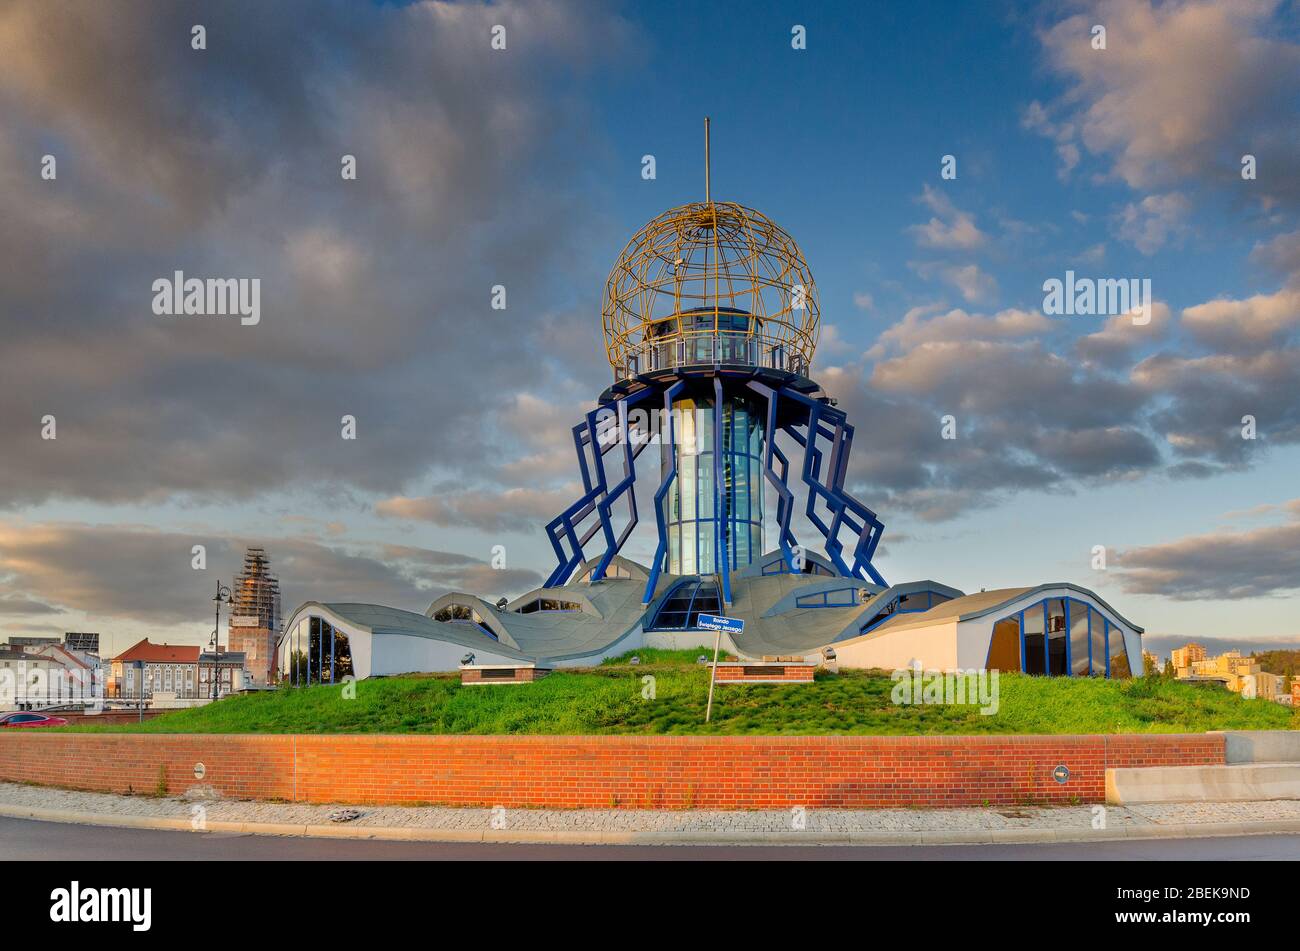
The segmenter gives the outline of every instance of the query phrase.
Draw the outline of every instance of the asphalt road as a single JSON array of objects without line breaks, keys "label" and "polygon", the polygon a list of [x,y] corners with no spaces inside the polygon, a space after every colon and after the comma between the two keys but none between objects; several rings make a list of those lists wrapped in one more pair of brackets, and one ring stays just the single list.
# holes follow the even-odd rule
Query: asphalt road
[{"label": "asphalt road", "polygon": [[110,860],[362,860],[756,860],[1066,860],[1300,860],[1300,835],[1270,835],[1216,838],[1018,845],[904,846],[598,846],[402,842],[265,836],[229,833],[195,833],[87,826],[0,817],[0,859],[81,861]]}]

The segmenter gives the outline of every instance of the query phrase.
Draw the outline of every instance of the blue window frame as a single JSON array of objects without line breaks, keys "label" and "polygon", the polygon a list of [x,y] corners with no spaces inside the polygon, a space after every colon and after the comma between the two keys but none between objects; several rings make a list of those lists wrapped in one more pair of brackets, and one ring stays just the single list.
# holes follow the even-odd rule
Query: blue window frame
[{"label": "blue window frame", "polygon": [[949,596],[930,590],[916,592],[895,596],[880,610],[875,613],[859,630],[859,634],[865,634],[899,613],[919,613],[927,611],[941,603],[951,600]]},{"label": "blue window frame", "polygon": [[[1033,674],[1112,677],[1112,658],[1123,656],[1122,676],[1130,676],[1122,630],[1096,607],[1075,598],[1048,598],[997,621],[1014,620],[1018,623],[1022,672]],[[1111,635],[1113,629],[1116,639],[1113,654]]]},{"label": "blue window frame", "polygon": [[467,605],[451,604],[434,613],[432,619],[439,622],[463,624],[473,627],[486,636],[493,640],[499,640],[496,634],[484,621],[477,611]]},{"label": "blue window frame", "polygon": [[859,589],[850,587],[835,589],[796,597],[796,608],[851,607],[859,605],[861,601]]},{"label": "blue window frame", "polygon": [[716,582],[700,579],[682,581],[666,595],[647,630],[698,630],[698,614],[703,613],[717,613],[721,610]]}]

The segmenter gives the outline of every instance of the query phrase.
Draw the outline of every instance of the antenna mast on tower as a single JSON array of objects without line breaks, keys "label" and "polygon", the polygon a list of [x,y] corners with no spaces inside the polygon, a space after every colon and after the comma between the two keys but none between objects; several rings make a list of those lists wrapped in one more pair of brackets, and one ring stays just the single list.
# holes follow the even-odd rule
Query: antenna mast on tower
[{"label": "antenna mast on tower", "polygon": [[706,116],[704,120],[705,170],[706,196],[706,203],[711,203],[710,168],[710,119]]}]

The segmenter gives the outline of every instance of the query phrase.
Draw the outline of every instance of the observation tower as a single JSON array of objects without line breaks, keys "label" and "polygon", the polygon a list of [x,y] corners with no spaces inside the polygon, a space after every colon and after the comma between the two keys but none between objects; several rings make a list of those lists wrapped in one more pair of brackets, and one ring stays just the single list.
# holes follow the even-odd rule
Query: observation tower
[{"label": "observation tower", "polygon": [[818,296],[810,269],[793,237],[761,212],[737,203],[712,200],[710,179],[709,120],[705,119],[705,200],[675,207],[654,218],[631,238],[611,269],[603,297],[602,322],[614,383],[600,396],[598,408],[572,429],[585,493],[546,526],[558,562],[546,586],[562,586],[579,575],[599,582],[639,522],[634,488],[644,448],[659,445],[653,516],[659,539],[643,601],[650,602],[661,574],[716,577],[723,602],[731,603],[731,575],[754,564],[765,553],[764,499],[769,487],[775,496],[774,529],[785,572],[812,571],[790,524],[800,488],[806,517],[821,535],[827,555],[840,574],[884,586],[872,562],[883,525],[874,513],[843,490],[854,429],[810,375],[820,322]]},{"label": "observation tower", "polygon": [[[744,623],[721,643],[760,684],[778,666],[872,669],[996,670],[1055,676],[1129,677],[1141,653],[1141,630],[1089,589],[1065,581],[966,593],[930,578],[887,584],[873,564],[883,525],[873,512],[844,489],[855,429],[815,381],[812,370],[820,318],[817,290],[805,258],[788,232],[753,208],[712,199],[706,118],[704,200],[669,209],[638,230],[615,261],[603,293],[602,320],[613,381],[573,431],[582,495],[545,526],[557,560],[543,587],[496,601],[465,591],[441,593],[422,615],[381,605],[338,601],[306,601],[291,615],[275,648],[281,683],[337,682],[339,677],[458,670],[477,684],[532,681],[540,668],[586,667],[640,648],[691,649],[715,642],[715,632],[701,628],[700,615],[723,613]],[[654,554],[648,566],[619,554],[639,525],[637,481],[646,521],[654,526]],[[794,530],[806,523],[824,552],[802,545]]]}]

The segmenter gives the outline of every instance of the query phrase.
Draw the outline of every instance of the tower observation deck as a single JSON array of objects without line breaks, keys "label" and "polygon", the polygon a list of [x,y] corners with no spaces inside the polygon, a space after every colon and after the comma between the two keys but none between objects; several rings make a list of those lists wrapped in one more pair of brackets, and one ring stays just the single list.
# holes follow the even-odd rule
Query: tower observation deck
[{"label": "tower observation deck", "polygon": [[[658,546],[645,599],[650,600],[661,569],[673,575],[717,576],[724,600],[730,601],[729,574],[748,567],[764,554],[765,495],[776,495],[775,529],[788,571],[805,570],[790,524],[796,500],[788,484],[789,463],[777,440],[783,434],[803,449],[802,481],[807,490],[806,516],[825,538],[828,556],[844,574],[883,584],[871,561],[882,527],[875,514],[842,491],[853,429],[809,376],[821,320],[813,275],[792,236],[753,207],[711,199],[708,119],[705,123],[705,200],[674,207],[650,221],[632,237],[612,267],[603,296],[602,322],[614,383],[600,397],[600,407],[573,431],[586,493],[546,527],[559,562],[547,586],[564,585],[582,565],[591,565],[590,580],[600,580],[638,521],[635,496],[636,460],[648,443],[660,444],[659,488],[654,496]],[[614,449],[623,456],[622,479],[606,474],[604,456]],[[627,505],[626,525],[616,534],[611,514],[615,502]],[[606,547],[598,559],[588,559],[585,548],[599,533]],[[843,558],[842,532],[854,534],[852,567]]]}]

